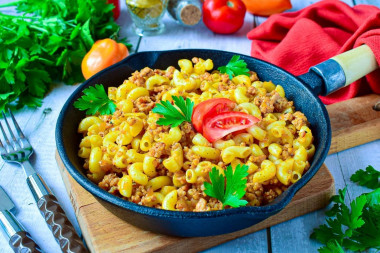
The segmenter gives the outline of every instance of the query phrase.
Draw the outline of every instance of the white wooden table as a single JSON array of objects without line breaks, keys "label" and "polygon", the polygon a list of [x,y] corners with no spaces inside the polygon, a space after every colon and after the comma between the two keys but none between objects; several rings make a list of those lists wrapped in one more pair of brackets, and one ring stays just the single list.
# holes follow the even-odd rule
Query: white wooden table
[{"label": "white wooden table", "polygon": [[[75,227],[79,232],[79,227],[55,161],[55,128],[58,115],[67,98],[79,85],[69,86],[60,84],[54,87],[45,98],[42,107],[37,109],[29,109],[25,108],[15,113],[17,120],[36,151],[32,158],[32,163],[56,195]],[[325,219],[324,210],[320,210],[260,231],[215,247],[205,252],[314,252],[322,245],[308,238],[313,229],[323,223]],[[220,49],[249,55],[251,42],[246,38],[247,32],[253,28],[253,15],[247,15],[244,26],[235,34],[230,36],[223,36],[214,34],[201,23],[192,28],[180,27],[166,15],[164,21],[167,29],[165,33],[159,36],[142,38],[140,44],[139,51],[193,48]],[[6,190],[17,206],[16,216],[35,239],[45,252],[60,252],[59,248],[40,215],[32,196],[26,184],[24,173],[19,166],[6,164],[0,159],[0,185]],[[348,187],[348,202],[367,190],[350,182],[349,178],[357,169],[363,169],[369,164],[380,170],[380,139],[373,142],[328,156],[325,162],[335,179],[337,189]],[[123,25],[122,35],[126,35],[135,47],[140,39],[131,32],[131,19],[123,5],[121,16],[117,22]],[[344,0],[351,5],[365,3],[380,6],[380,0]],[[318,0],[291,0],[295,9],[299,9]],[[12,252],[3,236],[0,235],[0,252]],[[11,2],[8,0],[0,0],[0,3]],[[261,17],[258,22],[264,22]]]}]

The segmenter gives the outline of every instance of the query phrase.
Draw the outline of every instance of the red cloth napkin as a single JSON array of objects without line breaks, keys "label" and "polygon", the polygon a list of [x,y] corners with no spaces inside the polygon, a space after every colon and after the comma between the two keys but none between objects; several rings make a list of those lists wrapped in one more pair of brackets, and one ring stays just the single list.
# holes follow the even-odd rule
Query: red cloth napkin
[{"label": "red cloth napkin", "polygon": [[[252,40],[251,56],[265,60],[285,69],[294,74],[298,75],[306,73],[310,67],[341,53],[366,43],[371,48],[375,55],[378,63],[380,63],[380,9],[374,6],[366,5],[358,5],[353,8],[340,1],[334,0],[323,0],[297,12],[284,13],[271,16],[268,20],[248,33],[247,37]],[[380,70],[376,70],[360,80],[326,97],[320,97],[323,103],[328,104],[339,102],[370,91],[380,94]]]}]

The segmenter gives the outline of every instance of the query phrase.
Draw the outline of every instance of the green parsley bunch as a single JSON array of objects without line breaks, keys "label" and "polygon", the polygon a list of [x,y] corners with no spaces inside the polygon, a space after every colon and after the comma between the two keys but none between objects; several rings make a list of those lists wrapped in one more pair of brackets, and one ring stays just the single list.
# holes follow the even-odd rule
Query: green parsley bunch
[{"label": "green parsley bunch", "polygon": [[15,6],[20,15],[16,16],[10,15],[0,12],[0,111],[4,110],[5,106],[14,101],[18,107],[28,106],[32,107],[41,106],[42,99],[49,89],[52,82],[57,81],[62,81],[68,84],[72,84],[84,81],[80,66],[83,58],[96,40],[110,37],[116,40],[120,28],[113,19],[113,5],[109,4],[104,0],[21,0],[0,6],[1,7]]},{"label": "green parsley bunch", "polygon": [[334,252],[339,253],[344,253],[344,248],[354,251],[363,251],[371,248],[380,250],[380,186],[379,182],[380,176],[380,172],[375,170],[372,166],[367,166],[366,171],[360,170],[351,176],[351,181],[375,190],[369,193],[361,195],[351,202],[349,208],[345,203],[345,196],[348,188],[339,191],[339,195],[333,196],[331,200],[334,204],[333,207],[325,213],[329,218],[326,219],[327,224],[322,225],[315,229],[310,237],[326,245],[318,250],[322,253]]}]

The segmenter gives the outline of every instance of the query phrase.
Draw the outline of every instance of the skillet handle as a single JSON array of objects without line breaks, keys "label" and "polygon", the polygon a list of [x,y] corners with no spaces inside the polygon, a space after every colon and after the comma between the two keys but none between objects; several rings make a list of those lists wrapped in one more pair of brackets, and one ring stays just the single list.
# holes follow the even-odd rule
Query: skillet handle
[{"label": "skillet handle", "polygon": [[[344,53],[338,55],[310,68],[308,73],[307,73],[298,77],[310,85],[311,88],[316,95],[321,95],[325,96],[337,90],[346,86],[379,68],[379,66],[372,51],[366,44],[358,47]],[[317,82],[313,81],[313,79],[323,79]]]}]

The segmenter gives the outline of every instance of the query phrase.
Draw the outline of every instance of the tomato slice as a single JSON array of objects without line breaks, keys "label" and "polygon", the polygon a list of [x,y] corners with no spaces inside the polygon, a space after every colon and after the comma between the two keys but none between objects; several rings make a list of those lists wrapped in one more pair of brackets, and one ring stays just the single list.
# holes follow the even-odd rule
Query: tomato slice
[{"label": "tomato slice", "polygon": [[214,98],[202,102],[200,103],[194,108],[191,120],[195,129],[198,131],[196,132],[202,133],[203,131],[203,124],[206,119],[220,113],[231,111],[235,107],[236,103],[226,98]]},{"label": "tomato slice", "polygon": [[203,126],[203,135],[208,141],[213,142],[222,138],[230,133],[238,131],[250,127],[260,120],[253,116],[246,113],[240,112],[223,112],[225,113],[218,114],[211,118],[206,121]]}]

